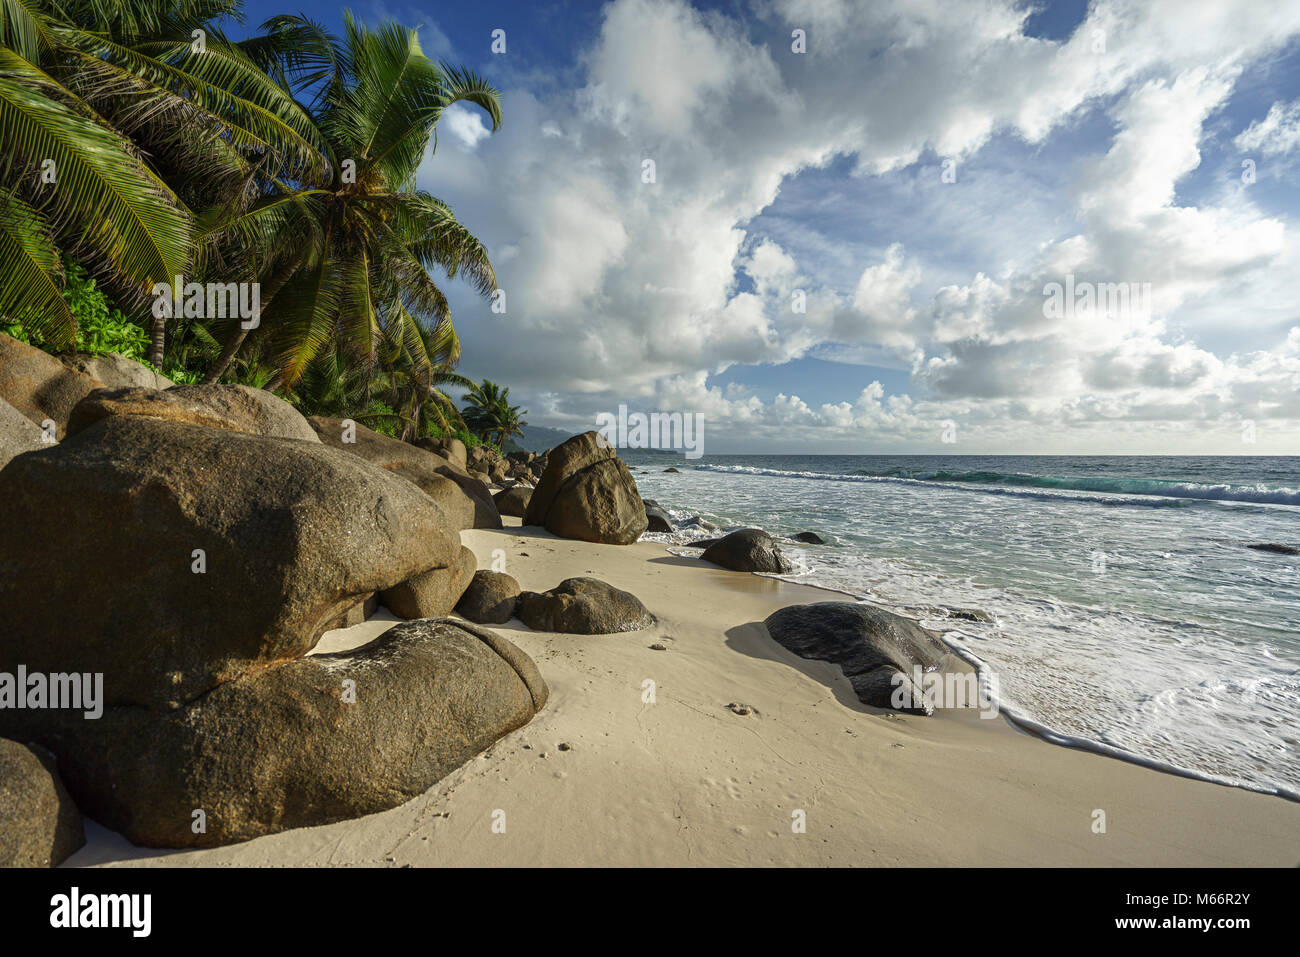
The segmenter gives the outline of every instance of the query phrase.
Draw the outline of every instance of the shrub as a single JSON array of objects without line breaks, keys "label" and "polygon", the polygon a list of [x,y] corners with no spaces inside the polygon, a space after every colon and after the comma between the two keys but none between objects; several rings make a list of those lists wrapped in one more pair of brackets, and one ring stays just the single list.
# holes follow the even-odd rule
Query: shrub
[{"label": "shrub", "polygon": [[[68,261],[65,265],[66,283],[62,293],[77,321],[76,349],[80,352],[95,355],[114,353],[146,365],[150,342],[147,330],[129,319],[118,309],[111,306],[107,296],[79,264]],[[47,345],[37,337],[29,337],[18,322],[0,321],[0,330],[14,338],[45,349]]]}]

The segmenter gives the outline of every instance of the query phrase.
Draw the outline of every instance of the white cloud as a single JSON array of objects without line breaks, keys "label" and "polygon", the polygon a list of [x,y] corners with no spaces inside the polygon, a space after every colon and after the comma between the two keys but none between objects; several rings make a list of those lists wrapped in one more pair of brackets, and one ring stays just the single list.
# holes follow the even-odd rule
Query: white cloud
[{"label": "white cloud", "polygon": [[472,149],[483,139],[490,135],[490,130],[483,122],[478,111],[457,102],[445,111],[438,125],[439,132],[448,132],[466,147]]},{"label": "white cloud", "polygon": [[1254,122],[1234,140],[1235,146],[1244,151],[1259,151],[1265,156],[1283,155],[1300,148],[1300,99],[1288,103],[1275,102],[1264,119]]},{"label": "white cloud", "polygon": [[[1297,261],[1296,241],[1282,220],[1260,213],[1241,190],[1196,207],[1179,201],[1178,184],[1199,165],[1207,124],[1228,99],[1243,71],[1300,31],[1300,4],[1277,4],[1267,16],[1243,16],[1237,4],[1098,0],[1075,35],[1062,44],[1023,36],[1027,7],[1009,2],[852,3],[847,0],[775,0],[759,3],[749,24],[672,0],[614,0],[584,57],[586,85],[542,100],[521,89],[505,94],[503,130],[485,141],[464,119],[443,126],[470,149],[438,151],[423,179],[489,244],[510,304],[505,318],[452,288],[466,350],[466,370],[510,382],[519,395],[547,394],[555,425],[588,403],[625,395],[715,413],[739,434],[799,420],[829,437],[930,435],[934,422],[957,417],[989,440],[1061,440],[1060,425],[1123,415],[1124,408],[1218,417],[1245,396],[1300,386],[1294,366],[1271,352],[1236,358],[1189,340],[1197,316],[1221,318],[1236,302],[1260,307],[1239,320],[1259,342],[1273,336],[1300,288],[1276,277],[1279,264]],[[857,175],[894,175],[928,153],[968,160],[1001,134],[1041,145],[1094,109],[1107,110],[1116,130],[1075,167],[1055,170],[1064,185],[1035,202],[1056,202],[1067,231],[1027,223],[1018,248],[1013,223],[999,224],[996,259],[958,282],[932,279],[945,266],[924,246],[875,235],[879,256],[852,264],[856,282],[841,286],[752,227],[789,178],[842,154],[853,157]],[[768,402],[706,388],[707,376],[735,364],[779,363],[811,353],[912,368],[916,397],[855,396],[814,408],[793,394]],[[1151,282],[1158,307],[1149,317],[1104,317],[1086,324],[1044,317],[1041,288],[1068,272],[1099,282]],[[969,247],[979,252],[989,199],[963,174],[934,198]],[[1273,145],[1293,121],[1285,110],[1265,133],[1245,133]],[[792,28],[808,30],[808,53],[790,52]],[[796,284],[808,293],[805,314],[790,308]],[[1014,179],[998,183],[1004,203],[1015,201]],[[655,182],[641,181],[646,159],[654,160]]]}]

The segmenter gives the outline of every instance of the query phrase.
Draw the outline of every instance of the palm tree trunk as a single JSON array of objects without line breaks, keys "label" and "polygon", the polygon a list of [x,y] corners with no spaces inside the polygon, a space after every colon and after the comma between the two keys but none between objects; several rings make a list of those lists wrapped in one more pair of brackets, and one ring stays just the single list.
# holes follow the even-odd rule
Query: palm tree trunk
[{"label": "palm tree trunk", "polygon": [[[238,325],[235,333],[225,346],[221,355],[203,379],[202,384],[215,384],[226,372],[251,330],[244,327],[242,321]],[[301,257],[295,257],[291,265],[282,270],[268,286],[269,291],[264,299],[259,298],[259,309],[264,312],[266,307],[285,284],[298,267]]]},{"label": "palm tree trunk", "polygon": [[225,373],[244,342],[250,330],[244,328],[241,322],[235,333],[228,341],[221,355],[201,381],[205,385],[217,383],[221,376]]},{"label": "palm tree trunk", "polygon": [[161,316],[153,316],[151,332],[152,342],[150,356],[150,361],[159,371],[163,369],[165,340],[166,331],[165,326],[166,319]]}]

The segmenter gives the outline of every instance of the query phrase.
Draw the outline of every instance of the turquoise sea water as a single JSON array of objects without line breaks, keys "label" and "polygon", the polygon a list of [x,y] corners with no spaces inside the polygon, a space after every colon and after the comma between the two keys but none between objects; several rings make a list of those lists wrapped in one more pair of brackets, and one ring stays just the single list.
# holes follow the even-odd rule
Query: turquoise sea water
[{"label": "turquoise sea water", "polygon": [[[1222,781],[1300,796],[1300,557],[1249,549],[1253,542],[1300,546],[1300,457],[710,456],[691,462],[678,457],[622,449],[645,496],[656,499],[680,521],[696,515],[722,527],[759,526],[778,536],[811,529],[828,540],[828,546],[786,545],[798,568],[789,578],[838,589],[901,610],[942,630],[952,647],[997,675],[1001,707],[1066,742],[1089,745]],[[945,609],[978,608],[994,616],[990,624],[946,618]],[[647,535],[670,544],[707,534],[684,524],[673,535]]]}]

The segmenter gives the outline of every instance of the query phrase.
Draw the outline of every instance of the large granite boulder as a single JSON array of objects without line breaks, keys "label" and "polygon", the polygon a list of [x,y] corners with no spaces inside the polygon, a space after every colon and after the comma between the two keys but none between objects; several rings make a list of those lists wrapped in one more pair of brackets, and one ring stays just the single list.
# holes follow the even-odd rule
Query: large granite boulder
[{"label": "large granite boulder", "polygon": [[0,739],[0,867],[54,867],[85,844],[82,816],[60,780],[53,756],[38,749],[12,740]]},{"label": "large granite boulder", "polygon": [[781,553],[774,539],[761,529],[747,528],[735,531],[709,544],[701,555],[702,559],[729,569],[739,571],[774,573],[786,573],[792,570],[792,565]]},{"label": "large granite boulder", "polygon": [[168,714],[137,707],[111,707],[95,722],[62,712],[14,712],[36,725],[41,742],[58,755],[65,782],[85,813],[142,847],[203,847],[225,844],[297,827],[320,825],[392,808],[420,794],[503,735],[527,723],[546,702],[548,689],[530,657],[493,632],[448,619],[428,619],[400,624],[357,650],[303,657],[249,673]]},{"label": "large granite boulder", "polygon": [[458,530],[466,528],[502,528],[501,520],[487,485],[473,478],[441,456],[427,450],[376,432],[358,423],[350,423],[344,419],[315,416],[307,420],[325,445],[344,450],[403,478],[420,488],[440,504]]},{"label": "large granite boulder", "polygon": [[99,380],[66,366],[58,359],[42,350],[0,333],[0,397],[38,426],[48,419],[55,424],[55,439],[63,439],[72,408],[87,394],[103,385]]},{"label": "large granite boulder", "polygon": [[[860,701],[870,706],[930,715],[934,709],[914,680],[914,668],[919,665],[923,673],[949,665],[951,653],[938,637],[909,619],[870,605],[851,602],[825,602],[785,607],[769,616],[765,623],[771,637],[788,650],[800,657],[837,663],[851,683]],[[894,709],[895,688],[905,687],[911,706]]]},{"label": "large granite boulder", "polygon": [[651,626],[656,619],[634,595],[593,578],[571,578],[562,582],[555,588],[545,593],[523,592],[520,596],[517,609],[519,619],[534,630],[575,634],[606,634],[640,630]]},{"label": "large granite boulder", "polygon": [[501,515],[506,515],[523,518],[526,514],[533,490],[524,486],[516,485],[497,493],[492,497]]},{"label": "large granite boulder", "polygon": [[179,385],[165,390],[140,387],[96,390],[81,400],[72,411],[67,428],[68,435],[72,436],[106,418],[116,416],[142,416],[270,437],[290,438],[315,443],[321,441],[304,417],[288,403],[267,391],[242,385]]},{"label": "large granite boulder", "polygon": [[474,573],[472,581],[456,606],[456,612],[471,621],[482,624],[502,624],[514,617],[520,593],[519,584],[514,578],[506,574],[488,570],[479,570]]},{"label": "large granite boulder", "polygon": [[34,422],[3,399],[0,399],[0,470],[14,457],[26,451],[31,451],[47,447],[44,431]]},{"label": "large granite boulder", "polygon": [[394,614],[403,619],[433,618],[446,616],[455,608],[474,576],[477,562],[475,555],[469,548],[462,546],[455,561],[448,567],[431,569],[382,592],[380,600]]},{"label": "large granite boulder", "polygon": [[[367,597],[435,568],[451,567],[459,558],[460,538],[433,500],[393,474],[318,443],[259,436],[139,415],[111,416],[43,452],[19,456],[0,472],[0,527],[22,533],[0,535],[0,608],[5,608],[5,626],[0,632],[0,672],[23,662],[31,672],[103,672],[107,702],[162,711],[192,701],[222,683],[310,650],[327,624]],[[0,733],[9,714],[0,709]]]},{"label": "large granite boulder", "polygon": [[463,471],[467,471],[467,449],[462,441],[453,437],[436,438],[428,437],[423,437],[416,440],[414,444],[421,448],[439,455]]},{"label": "large granite boulder", "polygon": [[102,383],[104,387],[111,389],[134,387],[161,390],[172,387],[175,383],[149,366],[117,354],[61,356],[60,360],[69,368],[88,375]]},{"label": "large granite boulder", "polygon": [[627,466],[596,432],[590,431],[568,440],[548,453],[546,468],[532,494],[524,520],[525,524],[542,526],[558,536],[601,543],[628,544],[636,541],[648,526],[644,505]]}]

